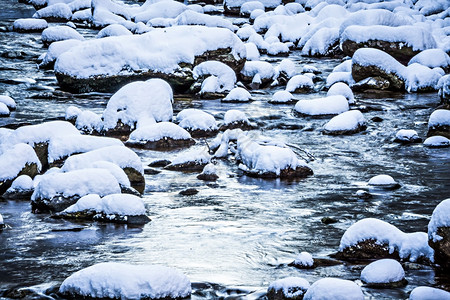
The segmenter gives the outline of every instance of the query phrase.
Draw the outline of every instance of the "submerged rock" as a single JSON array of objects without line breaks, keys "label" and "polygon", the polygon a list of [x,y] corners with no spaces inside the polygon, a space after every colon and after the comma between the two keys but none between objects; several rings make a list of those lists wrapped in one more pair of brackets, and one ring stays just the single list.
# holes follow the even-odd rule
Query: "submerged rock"
[{"label": "submerged rock", "polygon": [[180,195],[185,196],[190,196],[198,194],[200,192],[197,189],[193,188],[190,188],[183,190],[179,192]]}]

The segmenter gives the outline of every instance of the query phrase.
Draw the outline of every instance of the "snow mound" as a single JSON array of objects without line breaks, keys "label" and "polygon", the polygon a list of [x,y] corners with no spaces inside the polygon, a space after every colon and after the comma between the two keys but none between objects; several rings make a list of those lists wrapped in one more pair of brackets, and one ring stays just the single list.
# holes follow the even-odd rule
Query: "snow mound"
[{"label": "snow mound", "polygon": [[254,78],[258,76],[260,80],[269,80],[273,78],[276,74],[274,67],[269,63],[264,61],[246,61],[246,62],[243,69],[242,68],[241,74],[247,77]]},{"label": "snow mound", "polygon": [[15,130],[12,134],[9,141],[13,143],[26,143],[32,146],[41,143],[47,142],[54,137],[60,136],[71,135],[80,135],[80,132],[70,123],[66,121],[52,121],[44,123],[33,125],[23,126]]},{"label": "snow mound", "polygon": [[364,67],[371,66],[376,66],[384,71],[388,73],[393,73],[402,78],[404,77],[405,71],[406,68],[394,58],[390,55],[384,51],[372,48],[361,48],[356,50],[352,58],[352,64],[357,64]]},{"label": "snow mound", "polygon": [[414,63],[407,66],[405,70],[403,78],[405,81],[405,87],[408,92],[415,92],[423,90],[437,90],[439,81],[442,76],[438,70],[434,69],[421,65],[417,63]]},{"label": "snow mound", "polygon": [[294,75],[288,82],[285,90],[292,93],[293,92],[308,91],[314,88],[314,84],[311,78],[305,75]]},{"label": "snow mound", "polygon": [[304,45],[302,49],[302,55],[311,56],[325,56],[329,54],[331,49],[339,43],[339,28],[321,28],[311,36],[311,37]]},{"label": "snow mound", "polygon": [[426,66],[430,68],[440,67],[445,69],[450,67],[450,56],[445,52],[441,49],[427,49],[414,56],[409,62],[408,65],[410,65],[416,63]]},{"label": "snow mound", "polygon": [[6,104],[5,104],[1,102],[0,103],[0,117],[10,116],[8,115],[10,115],[10,111]]},{"label": "snow mound", "polygon": [[0,155],[0,182],[7,180],[15,179],[22,170],[26,165],[36,164],[38,173],[41,169],[41,163],[32,147],[23,143],[19,143],[9,148]]},{"label": "snow mound", "polygon": [[249,102],[251,99],[251,95],[246,89],[239,87],[232,89],[225,98],[222,99],[223,102]]},{"label": "snow mound", "polygon": [[347,98],[349,104],[355,104],[354,95],[350,87],[345,83],[341,82],[337,82],[332,85],[329,89],[327,93],[327,96],[341,95]]},{"label": "snow mound", "polygon": [[13,30],[16,31],[22,32],[31,31],[41,31],[47,28],[48,24],[46,20],[41,19],[29,18],[26,18],[22,19],[18,19],[14,21],[13,26]]},{"label": "snow mound", "polygon": [[[84,41],[84,37],[74,29],[68,26],[53,26],[55,27],[50,27],[45,29],[42,33],[41,38],[44,44],[50,44],[56,41],[59,41],[73,39]],[[73,58],[71,59],[75,59],[77,58]]]},{"label": "snow mound", "polygon": [[341,82],[343,82],[350,86],[354,84],[355,82],[352,76],[352,75],[351,71],[345,72],[333,72],[328,75],[326,81],[326,86],[329,87],[330,87],[336,83]]},{"label": "snow mound", "polygon": [[121,187],[121,188],[126,187],[130,187],[131,185],[130,181],[126,173],[117,165],[111,162],[105,161],[97,161],[92,163],[91,168],[102,169],[104,169],[108,171],[114,176]]},{"label": "snow mound", "polygon": [[224,118],[224,124],[229,124],[237,122],[250,123],[245,113],[241,111],[237,110],[229,110],[225,113]]},{"label": "snow mound", "polygon": [[103,124],[106,130],[115,128],[120,120],[123,124],[128,125],[132,129],[136,128],[136,123],[141,119],[151,118],[158,122],[165,121],[171,121],[173,116],[173,110],[172,106],[173,98],[173,93],[169,84],[161,79],[151,79],[144,82],[138,81],[127,84],[114,94],[110,99],[103,114],[104,123]]},{"label": "snow mound", "polygon": [[327,300],[331,299],[342,300],[363,300],[364,296],[359,286],[355,283],[351,281],[335,278],[323,278],[313,283],[308,290],[305,295],[303,299],[306,300]]},{"label": "snow mound", "polygon": [[421,139],[420,138],[415,130],[410,130],[402,129],[398,131],[397,132],[395,138],[396,141],[405,142],[414,142],[421,141]]},{"label": "snow mound", "polygon": [[409,300],[437,300],[435,299],[444,300],[450,300],[450,293],[444,290],[436,288],[423,286],[420,286],[413,289],[409,297]]},{"label": "snow mound", "polygon": [[296,299],[304,295],[307,290],[309,289],[310,285],[308,281],[300,277],[288,277],[281,279],[277,280],[271,283],[268,288],[268,293],[279,293],[281,292],[285,299]]},{"label": "snow mound", "polygon": [[433,136],[426,139],[423,144],[428,147],[450,147],[450,141],[448,138],[441,136]]},{"label": "snow mound", "polygon": [[268,102],[273,103],[288,103],[294,100],[294,98],[292,94],[290,92],[286,91],[277,91],[272,97],[272,99]]},{"label": "snow mound", "polygon": [[170,122],[162,122],[146,126],[140,127],[132,132],[127,143],[140,143],[153,142],[169,138],[175,140],[187,140],[191,139],[191,135],[184,129],[178,125]]},{"label": "snow mound", "polygon": [[342,113],[349,110],[349,107],[347,99],[344,96],[338,95],[337,96],[333,96],[311,100],[301,100],[296,103],[294,110],[300,114],[316,116],[325,115],[333,115]]},{"label": "snow mound", "polygon": [[149,298],[154,299],[173,298],[171,299],[188,297],[191,293],[191,284],[189,279],[178,270],[163,266],[151,265],[131,265],[123,263],[114,263],[110,262],[97,264],[79,271],[68,277],[61,285],[59,291],[64,294],[81,297],[131,299]]},{"label": "snow mound", "polygon": [[50,45],[47,52],[44,57],[40,65],[40,67],[50,66],[50,65],[54,63],[59,56],[63,53],[71,49],[76,46],[80,45],[83,41],[76,39],[69,39],[67,40],[57,41],[50,44]]},{"label": "snow mound", "polygon": [[257,47],[254,43],[250,42],[245,44],[247,56],[247,60],[250,61],[259,61],[260,57],[260,55],[259,51]]},{"label": "snow mound", "polygon": [[72,11],[70,7],[66,4],[64,3],[56,3],[54,4],[53,4],[38,10],[33,16],[33,18],[40,19],[66,20],[70,20],[72,16]]},{"label": "snow mound", "polygon": [[184,109],[178,113],[177,117],[176,117],[179,122],[179,126],[185,129],[190,131],[199,130],[212,131],[217,130],[216,119],[210,114],[198,109]]},{"label": "snow mound", "polygon": [[159,18],[175,18],[187,9],[186,5],[177,1],[169,1],[160,1],[159,2],[153,1],[149,2],[142,6],[142,8],[146,8],[142,11],[136,12],[133,18],[136,23],[141,22],[145,23],[152,19]]},{"label": "snow mound", "polygon": [[65,213],[74,213],[86,211],[92,211],[98,213],[103,213],[109,215],[134,216],[145,215],[146,211],[143,200],[137,196],[129,194],[111,194],[101,198],[96,194],[90,194],[81,198],[73,205],[64,210]]},{"label": "snow mound", "polygon": [[428,258],[431,262],[433,259],[434,251],[428,245],[428,238],[427,234],[422,232],[408,233],[404,233],[396,227],[388,223],[378,219],[372,218],[367,218],[358,221],[349,227],[341,238],[339,249],[341,251],[348,247],[354,246],[361,242],[368,240],[375,240],[377,244],[381,245],[386,244],[389,249],[389,253],[392,253],[397,250],[401,259],[408,259],[413,262],[417,260],[420,257]]},{"label": "snow mound", "polygon": [[311,254],[307,252],[300,252],[302,253],[298,254],[294,261],[294,265],[302,267],[312,267],[314,264],[314,260]]},{"label": "snow mound", "polygon": [[30,176],[26,175],[20,175],[12,182],[11,187],[7,190],[10,191],[29,191],[34,189],[33,180]]},{"label": "snow mound", "polygon": [[378,175],[373,177],[369,180],[368,185],[375,186],[395,186],[399,184],[390,176],[388,175]]},{"label": "snow mound", "polygon": [[450,126],[450,110],[440,109],[436,109],[430,116],[428,122],[428,128],[431,128],[439,126]]},{"label": "snow mound", "polygon": [[200,25],[215,28],[224,28],[228,29],[233,32],[239,28],[231,23],[232,22],[219,16],[212,16],[190,10],[187,10],[182,13],[174,20],[174,24],[178,26],[187,25]]},{"label": "snow mound", "polygon": [[364,268],[361,273],[361,279],[364,283],[371,284],[375,284],[392,283],[402,281],[405,277],[405,273],[401,264],[397,261],[393,259],[382,259],[371,263]]},{"label": "snow mound", "polygon": [[4,95],[0,95],[0,103],[2,103],[6,105],[8,109],[12,110],[16,109],[16,103],[13,98],[9,97],[11,96]]},{"label": "snow mound", "polygon": [[351,111],[344,112],[332,118],[324,127],[325,131],[330,132],[328,133],[343,131],[349,132],[354,131],[359,131],[357,130],[365,125],[365,119],[362,113],[358,110],[349,110]]},{"label": "snow mound", "polygon": [[219,87],[216,92],[230,91],[234,86],[236,82],[236,75],[234,71],[227,65],[221,62],[217,61],[206,61],[194,67],[193,72],[195,79],[208,75],[212,75],[218,78],[218,83]]},{"label": "snow mound", "polygon": [[118,24],[111,24],[99,31],[96,37],[97,38],[102,38],[110,36],[117,36],[132,35],[132,34],[125,26]]},{"label": "snow mound", "polygon": [[438,227],[450,227],[450,199],[446,199],[439,203],[433,211],[430,221],[428,225],[428,238],[434,242],[440,241],[443,238],[437,234]]}]

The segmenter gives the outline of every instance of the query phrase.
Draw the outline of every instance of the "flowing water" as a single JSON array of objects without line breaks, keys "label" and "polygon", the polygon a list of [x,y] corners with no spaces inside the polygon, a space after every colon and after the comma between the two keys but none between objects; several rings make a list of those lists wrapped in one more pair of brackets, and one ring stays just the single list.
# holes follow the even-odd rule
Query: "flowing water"
[{"label": "flowing water", "polygon": [[[322,135],[321,128],[328,120],[297,117],[292,114],[292,105],[271,105],[266,102],[278,88],[253,91],[255,101],[245,104],[226,104],[216,100],[176,99],[174,106],[175,112],[187,107],[204,109],[219,118],[229,109],[243,110],[260,129],[251,134],[268,136],[310,152],[315,158],[309,163],[315,174],[307,179],[292,181],[253,179],[242,175],[233,160],[219,161],[217,165],[219,178],[216,184],[207,184],[196,179],[196,173],[183,173],[164,170],[156,175],[146,175],[145,203],[152,221],[143,227],[94,223],[76,223],[52,219],[47,215],[32,215],[28,201],[0,201],[0,211],[9,227],[0,233],[0,291],[12,288],[35,286],[42,290],[60,284],[67,276],[80,269],[100,262],[115,261],[139,264],[160,264],[175,267],[184,272],[193,282],[194,299],[238,297],[257,298],[263,295],[270,282],[288,276],[302,276],[311,283],[323,277],[338,277],[358,281],[362,266],[345,264],[302,271],[288,265],[300,251],[308,251],[315,257],[324,257],[337,251],[340,239],[346,228],[358,220],[369,217],[381,218],[406,232],[426,231],[430,216],[436,204],[450,196],[450,151],[446,149],[428,149],[419,144],[405,146],[391,142],[397,129],[415,129],[422,138],[426,136],[428,116],[439,103],[438,94],[356,94],[357,104],[370,108],[364,114],[369,123],[365,133],[340,137]],[[91,94],[73,95],[59,91],[52,71],[38,70],[36,60],[45,50],[40,41],[40,34],[24,34],[0,32],[0,94],[9,93],[16,101],[19,108],[8,118],[0,118],[0,126],[26,122],[34,123],[61,118],[69,104],[102,113],[110,94]],[[449,278],[437,273],[430,267],[406,264],[407,287],[387,290],[362,289],[367,299],[407,299],[410,291],[420,285],[449,288]],[[14,19],[31,16],[35,9],[11,0],[0,0],[0,27],[10,26]],[[324,79],[341,60],[305,58],[295,51],[288,57],[296,62],[299,69],[306,63],[319,67]],[[377,174],[390,174],[403,186],[399,189],[390,191],[369,189],[364,183]],[[183,151],[137,151],[145,165],[156,159],[170,159]],[[359,189],[369,190],[374,196],[371,200],[361,200],[353,195]],[[195,196],[179,196],[179,191],[193,187],[200,191]],[[338,219],[336,224],[325,225],[320,221],[324,216]],[[296,95],[298,99],[319,97],[323,92],[310,95]],[[92,37],[96,32],[82,29],[83,35]],[[383,118],[382,122],[370,121],[375,116]],[[281,58],[265,58],[276,64]],[[194,147],[206,147],[204,140]]]}]

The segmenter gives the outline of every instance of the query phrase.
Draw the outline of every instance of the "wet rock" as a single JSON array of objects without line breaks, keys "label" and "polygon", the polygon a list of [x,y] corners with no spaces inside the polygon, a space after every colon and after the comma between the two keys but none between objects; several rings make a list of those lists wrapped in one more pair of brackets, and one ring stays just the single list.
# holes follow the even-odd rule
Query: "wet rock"
[{"label": "wet rock", "polygon": [[190,146],[195,144],[195,142],[192,138],[188,139],[175,139],[167,137],[156,141],[146,141],[145,143],[138,141],[139,142],[131,141],[127,141],[125,144],[126,146],[135,148],[151,150],[162,150],[180,148],[186,148]]},{"label": "wet rock", "polygon": [[244,170],[244,172],[247,176],[252,177],[271,179],[275,178],[288,179],[305,178],[309,176],[313,175],[313,173],[312,169],[306,166],[299,166],[294,169],[290,168],[286,168],[281,170],[279,175],[274,172],[254,172],[250,170]]},{"label": "wet rock", "polygon": [[149,175],[156,175],[162,172],[159,170],[158,170],[151,168],[147,168],[145,169],[144,170],[144,174]]},{"label": "wet rock", "polygon": [[355,90],[378,89],[387,90],[385,89],[394,90],[404,90],[405,84],[404,80],[399,76],[393,72],[387,72],[376,65],[369,65],[365,66],[354,63],[352,65],[352,76],[355,81],[359,82],[365,79],[367,79],[355,87],[354,86]]},{"label": "wet rock", "polygon": [[394,251],[390,254],[389,245],[386,243],[381,243],[374,239],[367,239],[369,240],[360,241],[355,245],[347,247],[332,256],[334,258],[342,260],[354,261],[375,259],[390,258],[395,259],[399,259],[399,255],[398,251]]},{"label": "wet rock", "polygon": [[193,188],[190,188],[179,192],[179,194],[185,196],[189,196],[198,194],[199,191],[197,189]]},{"label": "wet rock", "polygon": [[230,130],[239,128],[240,129],[246,131],[252,130],[256,129],[256,126],[247,121],[243,120],[238,120],[240,121],[236,121],[221,125],[219,130],[221,131],[225,131],[229,129],[231,129]]},{"label": "wet rock", "polygon": [[307,280],[299,277],[289,277],[281,279],[272,282],[269,286],[267,292],[267,298],[270,300],[286,300],[290,299],[295,300],[299,300],[303,299],[304,295],[310,286]]},{"label": "wet rock", "polygon": [[352,90],[357,91],[363,92],[369,90],[388,90],[390,86],[390,82],[388,80],[381,77],[368,77],[352,85]]},{"label": "wet rock", "polygon": [[127,140],[129,135],[133,130],[130,125],[126,124],[123,124],[121,120],[119,120],[114,128],[103,131],[102,134],[108,137],[118,138],[119,139],[123,141]]},{"label": "wet rock", "polygon": [[338,220],[332,217],[323,217],[321,220],[322,223],[327,225],[329,224],[333,224],[338,222]]},{"label": "wet rock", "polygon": [[38,174],[42,167],[35,162],[27,162],[20,170],[15,176],[8,178],[0,178],[0,195],[1,195],[6,192],[16,178],[21,175],[25,175],[29,176],[33,178]]},{"label": "wet rock", "polygon": [[150,167],[164,167],[172,163],[170,162],[172,161],[166,160],[158,160],[154,161],[147,165]]},{"label": "wet rock", "polygon": [[186,161],[188,162],[176,163],[172,163],[163,168],[166,169],[176,171],[185,171],[190,172],[201,171],[206,166],[207,162],[195,161]]},{"label": "wet rock", "polygon": [[433,136],[440,135],[438,136],[443,136],[450,139],[450,110],[444,109],[436,109],[430,116],[428,123],[428,130],[427,135],[428,137]]},{"label": "wet rock", "polygon": [[131,187],[135,189],[140,193],[143,194],[145,189],[145,179],[142,173],[135,169],[131,167],[122,168],[130,181]]},{"label": "wet rock", "polygon": [[217,174],[216,175],[216,170],[215,166],[211,163],[208,163],[204,168],[201,174],[200,174],[196,177],[200,180],[207,181],[215,181],[219,178]]},{"label": "wet rock", "polygon": [[371,121],[376,122],[381,122],[385,120],[380,117],[376,116],[372,118],[371,117]]}]

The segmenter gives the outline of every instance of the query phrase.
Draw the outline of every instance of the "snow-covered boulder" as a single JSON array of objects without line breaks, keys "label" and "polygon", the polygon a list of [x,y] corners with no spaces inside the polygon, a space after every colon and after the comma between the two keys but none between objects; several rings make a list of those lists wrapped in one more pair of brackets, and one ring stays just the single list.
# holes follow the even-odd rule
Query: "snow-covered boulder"
[{"label": "snow-covered boulder", "polygon": [[82,197],[89,194],[97,194],[101,196],[112,194],[120,193],[121,189],[117,180],[110,172],[104,169],[93,168],[89,168],[66,172],[52,172],[44,174],[39,180],[31,199],[32,212],[58,212],[63,210],[73,204]]},{"label": "snow-covered boulder", "polygon": [[337,135],[353,134],[365,130],[366,127],[365,123],[365,119],[362,113],[358,110],[349,110],[351,111],[344,112],[332,118],[324,127],[324,134]]},{"label": "snow-covered boulder", "polygon": [[122,263],[107,262],[94,265],[76,272],[63,281],[59,290],[61,294],[76,298],[123,299],[182,299],[190,296],[191,292],[191,284],[189,279],[179,271],[175,269],[163,266],[151,265],[133,265]]},{"label": "snow-covered boulder", "polygon": [[191,146],[195,143],[188,131],[176,124],[169,122],[162,122],[140,127],[132,132],[125,144],[130,147],[149,149],[168,149]]},{"label": "snow-covered boulder", "polygon": [[297,101],[290,92],[286,91],[279,91],[275,92],[271,99],[267,102],[274,104],[288,104],[293,103]]},{"label": "snow-covered boulder", "polygon": [[264,4],[263,4],[259,1],[249,1],[243,3],[240,8],[240,15],[245,17],[249,17],[252,11],[253,11],[257,9],[265,10]]},{"label": "snow-covered boulder", "polygon": [[246,175],[255,177],[268,178],[303,178],[312,175],[313,173],[312,169],[308,167],[306,163],[301,161],[297,156],[290,148],[273,145],[269,145],[261,144],[242,134],[237,141],[237,156],[242,163],[239,167]]},{"label": "snow-covered boulder", "polygon": [[194,137],[204,137],[211,136],[217,133],[218,129],[215,118],[210,114],[198,109],[184,109],[178,113],[176,118],[179,123],[179,126],[185,129]]},{"label": "snow-covered boulder", "polygon": [[109,147],[104,147],[84,153],[70,156],[65,162],[61,169],[64,172],[69,172],[75,170],[80,170],[86,168],[91,168],[94,163],[100,161],[105,161],[113,163],[122,168],[128,177],[132,187],[142,194],[145,188],[144,170],[139,156],[129,148],[121,146],[107,146]]},{"label": "snow-covered boulder", "polygon": [[141,22],[146,23],[151,20],[157,18],[169,18],[173,19],[180,15],[183,12],[187,10],[187,6],[184,4],[177,1],[173,1],[155,2],[151,1],[153,2],[147,3],[143,6],[144,10],[136,12],[133,17],[133,18],[136,23]]},{"label": "snow-covered boulder", "polygon": [[208,181],[216,181],[218,178],[217,171],[215,165],[211,163],[208,163],[203,169],[202,173],[197,176],[197,177],[199,180]]},{"label": "snow-covered boulder", "polygon": [[330,28],[324,27],[316,31],[307,41],[304,45],[302,49],[302,55],[307,56],[323,57],[326,56],[334,56],[342,53],[339,47],[339,28],[335,27]]},{"label": "snow-covered boulder", "polygon": [[435,91],[439,89],[438,84],[442,76],[441,71],[443,70],[432,69],[426,66],[417,63],[413,63],[405,68],[404,76],[403,76],[405,83],[405,88],[407,92],[430,92]]},{"label": "snow-covered boulder", "polygon": [[[245,3],[250,2],[255,2],[252,0],[224,0],[224,10],[226,14],[236,15],[240,15],[241,9],[241,8]],[[259,0],[260,3],[266,8],[270,8],[274,9],[275,8],[283,2],[280,0]]]},{"label": "snow-covered boulder", "polygon": [[22,19],[18,19],[14,21],[13,26],[13,30],[17,32],[40,32],[47,28],[48,24],[46,20],[42,19],[29,18],[26,18]]},{"label": "snow-covered boulder", "polygon": [[439,203],[433,211],[430,221],[428,225],[428,242],[430,246],[434,249],[434,257],[435,263],[439,264],[443,268],[450,269],[450,199],[446,199]]},{"label": "snow-covered boulder", "polygon": [[433,250],[428,244],[428,236],[425,232],[405,233],[389,223],[373,218],[367,218],[358,221],[348,228],[342,237],[340,242],[339,251],[335,256],[339,259],[350,260],[373,259],[391,258],[396,259],[400,259],[413,262],[418,261],[428,262],[433,261]]},{"label": "snow-covered boulder", "polygon": [[35,14],[34,13],[33,18],[40,19],[45,19],[49,21],[55,22],[68,21],[71,19],[72,15],[72,11],[70,7],[65,3],[55,3],[44,8],[37,10]]},{"label": "snow-covered boulder", "polygon": [[3,216],[0,214],[0,231],[2,231],[6,226],[4,222]]},{"label": "snow-covered boulder", "polygon": [[59,41],[65,40],[74,39],[82,41],[84,40],[84,37],[74,29],[68,26],[64,25],[62,26],[55,26],[44,29],[42,32],[41,38],[43,43],[47,46],[54,42]]},{"label": "snow-covered boulder", "polygon": [[165,169],[177,171],[199,171],[203,170],[205,166],[209,164],[211,160],[211,156],[206,149],[202,148],[197,149],[189,150],[188,151],[180,154],[172,160],[170,164],[165,167]]},{"label": "snow-covered boulder", "polygon": [[396,27],[380,25],[368,26],[362,26],[354,25],[346,28],[341,35],[341,44],[345,55],[352,56],[357,49],[364,48],[377,48],[391,55],[398,61],[405,65],[416,55],[422,51],[428,49],[436,48],[436,42],[430,31],[420,26],[400,26]]},{"label": "snow-covered boulder", "polygon": [[351,89],[346,83],[342,82],[337,82],[332,85],[327,92],[327,96],[341,95],[347,98],[347,99],[350,105],[355,103],[354,95]]},{"label": "snow-covered boulder", "polygon": [[440,78],[437,84],[436,88],[440,90],[439,91],[438,93],[441,98],[444,105],[450,106],[450,73],[449,75],[445,75]]},{"label": "snow-covered boulder", "polygon": [[86,22],[86,23],[92,20],[92,10],[89,8],[81,10],[78,11],[75,11],[72,16],[72,21],[75,22]]},{"label": "snow-covered boulder", "polygon": [[266,86],[272,82],[274,77],[276,74],[274,67],[270,63],[263,61],[246,61],[244,67],[241,72],[241,80],[252,88],[262,88]]},{"label": "snow-covered boulder", "polygon": [[443,300],[450,300],[450,293],[447,291],[441,289],[430,287],[424,286],[420,286],[413,289],[409,297],[409,300],[434,300],[438,299]]},{"label": "snow-covered boulder", "polygon": [[178,26],[185,25],[200,25],[215,28],[224,28],[228,29],[233,32],[239,28],[231,22],[231,21],[220,16],[212,16],[205,14],[202,12],[197,12],[191,9],[188,9],[179,15],[174,21],[174,25]]},{"label": "snow-covered boulder", "polygon": [[4,152],[0,156],[0,195],[7,191],[15,179],[21,175],[26,175],[33,177],[38,174],[41,170],[42,166],[40,161],[32,147],[24,143],[20,143],[13,146]]},{"label": "snow-covered boulder", "polygon": [[0,103],[0,117],[6,117],[10,116],[10,111],[6,104],[5,104],[1,102]]},{"label": "snow-covered boulder", "polygon": [[349,110],[349,105],[347,100],[344,96],[338,95],[336,96],[332,96],[310,100],[301,100],[296,103],[294,109],[298,114],[303,115],[317,116],[332,115],[336,115]]},{"label": "snow-covered boulder", "polygon": [[307,290],[309,289],[310,285],[307,280],[300,277],[288,277],[286,278],[280,279],[273,282],[269,285],[267,292],[267,298],[270,300],[279,300],[284,299],[282,300],[295,299],[302,299]]},{"label": "snow-covered boulder", "polygon": [[26,200],[30,200],[32,194],[34,190],[33,180],[30,176],[26,175],[20,175],[13,181],[10,187],[2,196],[3,198],[8,199]]},{"label": "snow-covered boulder", "polygon": [[302,93],[309,92],[314,88],[314,84],[311,78],[305,75],[294,75],[288,82],[286,87],[286,91],[293,93]]},{"label": "snow-covered boulder", "polygon": [[350,71],[334,71],[327,76],[326,81],[326,87],[330,87],[336,83],[341,82],[345,83],[353,88],[355,85],[355,81],[352,76],[351,68],[350,66]]},{"label": "snow-covered boulder", "polygon": [[426,139],[423,144],[424,146],[432,148],[439,148],[450,147],[450,141],[448,138],[441,136],[433,136]]},{"label": "snow-covered boulder", "polygon": [[110,36],[117,36],[132,35],[132,32],[129,30],[124,26],[120,24],[111,24],[99,31],[96,37],[97,38],[102,38]]},{"label": "snow-covered boulder", "polygon": [[138,196],[127,194],[112,194],[105,196],[102,198],[96,194],[89,194],[81,198],[75,203],[56,215],[59,218],[83,220],[93,220],[98,221],[119,223],[136,224],[144,224],[149,222],[150,220],[146,215],[146,211],[143,200]]},{"label": "snow-covered boulder", "polygon": [[307,291],[303,299],[306,300],[327,300],[332,299],[359,300],[363,300],[364,296],[360,288],[357,284],[352,281],[335,278],[323,278],[313,283]]},{"label": "snow-covered boulder", "polygon": [[397,131],[394,141],[396,142],[403,143],[418,143],[422,141],[422,140],[418,135],[416,131],[414,130],[400,129],[402,130]]},{"label": "snow-covered boulder", "polygon": [[377,175],[373,177],[368,181],[368,185],[371,186],[384,188],[388,189],[393,188],[397,188],[401,186],[391,177],[392,176],[381,174],[383,175]]},{"label": "snow-covered boulder", "polygon": [[224,102],[247,102],[251,101],[251,94],[245,89],[240,87],[236,87],[229,92],[226,97],[221,100]]},{"label": "snow-covered boulder", "polygon": [[157,77],[167,80],[176,92],[185,92],[194,83],[193,72],[193,67],[207,60],[215,60],[224,63],[230,67],[237,73],[241,70],[245,61],[245,47],[242,41],[232,32],[225,28],[214,28],[202,26],[175,26],[168,28],[158,28],[141,35],[110,37],[100,39],[90,40],[62,54],[55,63],[55,72],[60,86],[64,89],[77,92],[100,91],[115,91],[128,82]]},{"label": "snow-covered boulder", "polygon": [[119,136],[126,135],[136,128],[139,122],[146,119],[150,119],[159,122],[163,121],[167,122],[172,120],[173,114],[172,101],[173,103],[173,93],[169,84],[163,80],[159,79],[151,79],[144,82],[140,81],[133,82],[128,84],[123,87],[112,96],[108,102],[106,108],[103,113],[103,128],[107,135],[117,135]]},{"label": "snow-covered boulder", "polygon": [[429,136],[440,135],[450,139],[450,110],[442,109],[438,109],[433,112],[430,116],[428,122],[428,131],[427,136]]},{"label": "snow-covered boulder", "polygon": [[361,280],[366,286],[380,288],[390,288],[399,287],[403,286],[407,284],[405,277],[405,273],[401,264],[397,261],[393,259],[382,259],[371,263],[364,268],[361,273]]},{"label": "snow-covered boulder", "polygon": [[77,117],[75,124],[76,128],[78,129],[85,134],[99,134],[101,131],[102,133],[103,125],[101,116],[91,111],[87,110],[85,110],[80,113]]},{"label": "snow-covered boulder", "polygon": [[412,58],[408,63],[408,65],[415,63],[417,63],[430,68],[434,68],[438,67],[444,70],[450,71],[450,56],[445,52],[441,49],[428,49],[419,53]]},{"label": "snow-covered boulder", "polygon": [[201,87],[200,94],[203,98],[215,98],[214,94],[227,92],[233,89],[236,82],[236,75],[233,69],[224,63],[218,61],[208,60],[197,65],[193,70],[194,79],[199,80],[203,80]]},{"label": "snow-covered boulder", "polygon": [[292,264],[294,266],[298,268],[305,269],[313,268],[314,264],[314,260],[311,254],[307,252],[302,252],[300,253],[299,253]]},{"label": "snow-covered boulder", "polygon": [[220,127],[220,131],[225,131],[229,129],[234,129],[239,128],[243,130],[250,130],[255,129],[255,127],[248,119],[245,113],[239,110],[229,110],[225,113],[224,118],[224,120],[222,126]]},{"label": "snow-covered boulder", "polygon": [[57,41],[50,44],[48,50],[43,58],[41,63],[39,65],[40,68],[48,69],[53,68],[54,64],[54,63],[59,56],[60,55],[65,52],[78,45],[83,42],[82,41],[77,39],[69,39],[67,40]]}]

